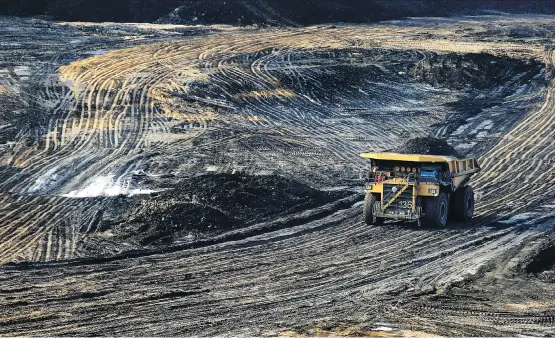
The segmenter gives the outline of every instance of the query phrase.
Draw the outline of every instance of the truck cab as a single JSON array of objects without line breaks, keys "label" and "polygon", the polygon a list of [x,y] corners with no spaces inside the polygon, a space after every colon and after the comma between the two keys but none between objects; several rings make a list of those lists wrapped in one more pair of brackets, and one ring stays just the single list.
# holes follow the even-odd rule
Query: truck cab
[{"label": "truck cab", "polygon": [[445,226],[450,213],[452,218],[467,221],[472,218],[474,207],[474,196],[472,188],[468,184],[469,180],[472,175],[481,171],[475,158],[459,159],[454,157],[429,155],[386,153],[362,153],[361,157],[370,159],[370,168],[366,182],[365,191],[364,218],[367,224],[381,224],[386,218],[411,220],[431,226]]}]

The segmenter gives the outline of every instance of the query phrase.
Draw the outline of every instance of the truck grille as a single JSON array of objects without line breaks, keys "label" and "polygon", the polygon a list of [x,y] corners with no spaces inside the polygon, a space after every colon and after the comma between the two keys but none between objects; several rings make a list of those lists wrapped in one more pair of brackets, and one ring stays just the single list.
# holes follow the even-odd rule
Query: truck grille
[{"label": "truck grille", "polygon": [[[409,186],[386,210],[391,212],[402,211],[404,212],[412,210],[413,208],[412,202],[413,186]],[[386,184],[386,182],[383,186],[383,202],[382,200],[383,205],[387,203],[390,199],[396,195],[396,193],[404,187],[404,185],[398,184]],[[394,187],[396,192],[392,191]]]}]

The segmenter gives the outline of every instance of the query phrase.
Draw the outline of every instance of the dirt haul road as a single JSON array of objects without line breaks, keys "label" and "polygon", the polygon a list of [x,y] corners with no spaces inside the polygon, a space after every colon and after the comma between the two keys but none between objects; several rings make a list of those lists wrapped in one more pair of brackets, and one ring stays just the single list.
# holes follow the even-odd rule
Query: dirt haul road
[{"label": "dirt haul road", "polygon": [[[396,336],[423,332],[444,335],[552,335],[554,328],[554,63],[553,18],[540,16],[487,16],[456,19],[414,19],[370,25],[347,25],[257,30],[224,26],[172,26],[74,23],[70,24],[3,18],[1,31],[0,110],[0,335],[154,335],[369,334],[379,327]],[[478,155],[483,171],[472,183],[478,197],[474,223],[442,229],[423,229],[396,222],[375,228],[363,224],[361,217],[361,178],[368,164],[356,156],[361,151],[393,149],[410,138],[429,135],[446,139],[462,153]],[[183,199],[231,218],[235,209],[207,197],[187,178],[206,172],[287,176],[284,186],[288,196],[313,196],[315,202],[272,217],[255,215],[244,226],[201,238],[181,235],[162,245],[141,240],[122,240],[122,229],[136,221],[127,210],[159,201],[165,211]],[[344,194],[320,196],[301,183]],[[188,182],[187,191],[177,195],[180,182]],[[261,196],[259,188],[246,184],[255,196]],[[265,205],[245,207],[247,211],[263,210]]]}]

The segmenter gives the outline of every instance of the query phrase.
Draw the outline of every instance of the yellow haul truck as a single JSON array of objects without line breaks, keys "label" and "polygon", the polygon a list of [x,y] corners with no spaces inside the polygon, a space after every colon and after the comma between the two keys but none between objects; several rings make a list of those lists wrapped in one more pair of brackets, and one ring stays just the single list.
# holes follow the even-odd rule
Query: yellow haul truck
[{"label": "yellow haul truck", "polygon": [[371,167],[365,188],[364,217],[367,224],[382,224],[385,218],[413,220],[428,226],[445,226],[449,215],[454,219],[465,221],[472,219],[474,208],[474,194],[472,188],[467,185],[471,176],[481,170],[475,158],[459,159],[449,156],[388,153],[361,153],[361,157],[370,159]]}]

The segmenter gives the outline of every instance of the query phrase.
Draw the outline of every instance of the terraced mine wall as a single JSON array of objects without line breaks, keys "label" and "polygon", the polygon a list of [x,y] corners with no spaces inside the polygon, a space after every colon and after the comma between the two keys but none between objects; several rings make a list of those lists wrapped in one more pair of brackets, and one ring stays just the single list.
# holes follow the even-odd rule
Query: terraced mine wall
[{"label": "terraced mine wall", "polygon": [[509,0],[503,1],[491,0],[458,2],[435,0],[424,1],[408,0],[342,0],[309,0],[300,2],[291,0],[175,0],[122,0],[117,2],[102,0],[93,2],[81,0],[9,0],[4,2],[0,8],[0,15],[27,16],[48,16],[59,21],[126,22],[147,22],[193,24],[269,25],[273,26],[306,25],[338,22],[353,23],[363,23],[414,16],[440,16],[484,14],[489,12],[554,14],[554,3],[546,0]]}]

